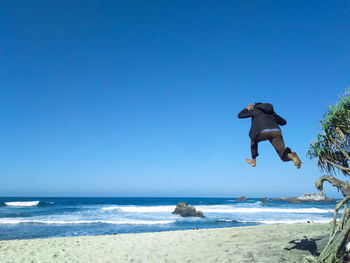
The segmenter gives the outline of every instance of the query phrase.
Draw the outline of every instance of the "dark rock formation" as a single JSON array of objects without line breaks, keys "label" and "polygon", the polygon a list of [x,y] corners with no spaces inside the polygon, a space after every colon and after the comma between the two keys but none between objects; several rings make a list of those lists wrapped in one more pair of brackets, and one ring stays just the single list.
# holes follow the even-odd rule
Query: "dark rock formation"
[{"label": "dark rock formation", "polygon": [[269,201],[267,197],[263,198],[259,201],[263,203],[268,203]]},{"label": "dark rock formation", "polygon": [[321,193],[314,193],[310,194],[305,194],[299,197],[285,197],[274,199],[271,200],[276,201],[283,201],[292,203],[311,202],[329,203],[333,203],[337,201],[336,200],[332,198],[327,198],[325,194]]},{"label": "dark rock formation", "polygon": [[203,218],[204,216],[202,212],[200,211],[196,211],[196,210],[194,206],[188,206],[188,204],[183,202],[179,202],[176,206],[175,210],[171,213],[174,214],[178,214],[183,217],[199,217]]},{"label": "dark rock formation", "polygon": [[281,201],[286,202],[293,203],[297,204],[302,202],[300,201],[295,197],[283,197],[281,198],[275,198],[271,200],[274,201]]},{"label": "dark rock formation", "polygon": [[236,199],[238,201],[248,201],[248,198],[244,196],[241,197]]}]

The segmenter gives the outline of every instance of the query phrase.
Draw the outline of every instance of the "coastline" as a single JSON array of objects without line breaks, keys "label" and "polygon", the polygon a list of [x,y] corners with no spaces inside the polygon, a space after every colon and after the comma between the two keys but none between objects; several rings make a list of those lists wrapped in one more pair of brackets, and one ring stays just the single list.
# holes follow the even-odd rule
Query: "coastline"
[{"label": "coastline", "polygon": [[316,223],[312,224],[286,224],[204,229],[192,230],[183,230],[130,234],[123,234],[96,236],[62,237],[56,238],[33,239],[0,241],[0,262],[11,263],[40,262],[235,262],[239,263],[246,262],[302,262],[303,258],[321,251],[327,242],[329,224],[323,223]]}]

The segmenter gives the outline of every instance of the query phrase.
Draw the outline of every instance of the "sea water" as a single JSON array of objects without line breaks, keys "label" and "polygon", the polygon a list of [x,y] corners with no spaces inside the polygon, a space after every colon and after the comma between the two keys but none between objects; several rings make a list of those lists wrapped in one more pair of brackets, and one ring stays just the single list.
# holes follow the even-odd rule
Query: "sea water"
[{"label": "sea water", "polygon": [[[151,232],[176,230],[248,226],[266,224],[281,224],[329,222],[333,216],[334,203],[309,203],[293,204],[285,202],[270,201],[266,203],[261,202],[259,198],[251,198],[247,201],[238,201],[234,198],[110,198],[17,198],[1,197],[0,202],[0,240],[58,237],[72,236]],[[196,207],[204,213],[205,218],[186,218],[172,214],[178,202],[185,202]]]}]

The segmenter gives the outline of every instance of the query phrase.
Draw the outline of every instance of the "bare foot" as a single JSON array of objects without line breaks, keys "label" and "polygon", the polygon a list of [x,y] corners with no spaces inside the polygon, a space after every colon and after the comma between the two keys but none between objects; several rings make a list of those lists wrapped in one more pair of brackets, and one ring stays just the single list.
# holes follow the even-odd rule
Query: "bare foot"
[{"label": "bare foot", "polygon": [[249,159],[247,158],[245,159],[247,163],[251,165],[253,167],[257,166],[256,165],[256,159]]},{"label": "bare foot", "polygon": [[294,163],[294,164],[298,170],[301,167],[302,163],[298,156],[295,152],[291,152],[293,153],[288,154],[288,157],[290,157]]}]

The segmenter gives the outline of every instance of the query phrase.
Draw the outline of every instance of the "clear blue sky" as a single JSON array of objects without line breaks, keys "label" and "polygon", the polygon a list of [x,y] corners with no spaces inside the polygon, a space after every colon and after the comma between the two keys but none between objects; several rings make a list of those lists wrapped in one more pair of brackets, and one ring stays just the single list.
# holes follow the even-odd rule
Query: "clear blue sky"
[{"label": "clear blue sky", "polygon": [[[317,136],[319,122],[328,104],[334,103],[350,84],[350,1],[189,1],[0,1],[0,196],[249,196],[253,197],[274,196],[292,196],[315,191],[314,181],[321,175],[314,160],[309,160],[306,155],[309,145]],[[256,168],[252,168],[243,160],[250,155],[249,120],[238,120],[237,115],[242,108],[257,101],[273,103],[277,113],[288,120],[288,124],[282,128],[286,144],[299,154],[304,164],[299,171],[290,163],[281,162],[269,142],[261,143]],[[340,196],[328,186],[325,191],[331,196]]]}]

